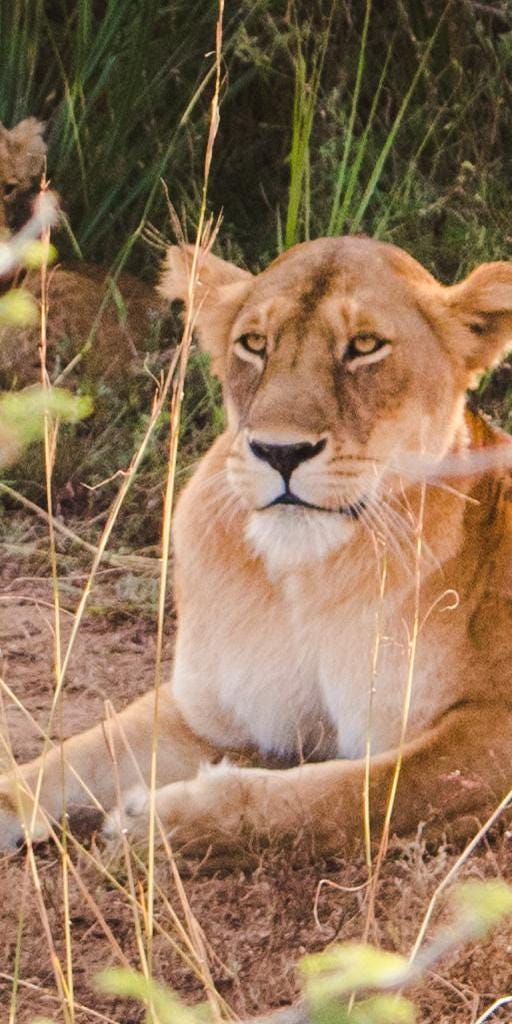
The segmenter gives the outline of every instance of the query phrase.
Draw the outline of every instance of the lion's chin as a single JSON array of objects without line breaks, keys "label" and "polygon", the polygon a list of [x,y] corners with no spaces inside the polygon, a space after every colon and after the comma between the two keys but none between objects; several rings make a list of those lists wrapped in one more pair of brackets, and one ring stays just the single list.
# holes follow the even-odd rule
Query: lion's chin
[{"label": "lion's chin", "polygon": [[357,528],[357,521],[341,514],[318,511],[294,506],[284,505],[253,512],[248,519],[245,533],[246,539],[255,555],[263,558],[270,573],[274,574],[293,570],[312,563],[319,562],[351,540]]}]

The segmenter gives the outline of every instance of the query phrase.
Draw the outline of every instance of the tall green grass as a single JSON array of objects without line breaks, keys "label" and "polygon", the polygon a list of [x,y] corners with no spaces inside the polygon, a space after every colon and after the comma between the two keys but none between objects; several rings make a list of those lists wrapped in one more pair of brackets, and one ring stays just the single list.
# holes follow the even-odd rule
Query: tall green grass
[{"label": "tall green grass", "polygon": [[[285,247],[311,235],[363,232],[402,243],[441,276],[457,277],[479,260],[507,257],[512,243],[503,210],[511,205],[502,192],[505,178],[510,171],[510,156],[504,142],[512,120],[502,92],[509,93],[512,68],[512,11],[504,4],[485,20],[483,9],[450,4],[434,5],[428,18],[422,4],[394,3],[395,21],[370,0],[366,0],[349,27],[340,14],[329,23],[328,46],[319,32],[307,64],[300,33],[295,43],[295,89],[290,123],[289,182],[285,205]],[[330,16],[324,3],[324,20]],[[490,166],[496,176],[491,184]]]},{"label": "tall green grass", "polygon": [[290,175],[284,244],[285,248],[310,237],[311,207],[311,162],[310,145],[317,106],[323,68],[328,48],[331,24],[329,19],[327,26],[315,43],[309,69],[301,42],[299,26],[296,27],[297,49],[294,64],[294,87],[290,161]]},{"label": "tall green grass", "polygon": [[[310,235],[362,230],[398,240],[444,275],[462,272],[470,258],[460,254],[466,243],[476,259],[508,250],[511,159],[507,142],[511,132],[512,14],[507,0],[484,6],[390,0],[389,4],[294,0],[229,0],[226,7],[219,145],[212,170],[211,209],[224,211],[224,249],[259,265],[279,249]],[[207,117],[206,92],[212,65],[207,57],[214,31],[215,5],[177,0],[172,3],[80,0],[15,0],[0,6],[0,119],[9,126],[30,113],[48,121],[49,175],[61,195],[76,242],[75,250],[109,263],[131,251],[148,221],[167,231],[168,214],[160,179],[167,181],[170,198],[190,231],[199,206],[200,155]],[[138,245],[131,264],[143,268],[152,261],[144,246]],[[276,239],[276,219],[283,221],[282,238]],[[62,238],[61,253],[74,248]]]},{"label": "tall green grass", "polygon": [[[194,218],[197,205],[193,183],[207,112],[204,90],[213,72],[207,55],[214,33],[216,6],[181,0],[167,6],[156,0],[135,4],[122,0],[110,0],[99,6],[90,0],[65,0],[53,6],[40,0],[16,0],[0,7],[0,119],[9,126],[31,113],[48,122],[49,173],[61,196],[74,239],[75,252],[110,262],[139,237],[150,215],[162,226],[168,220],[161,178],[172,181],[172,200]],[[225,60],[240,28],[240,19],[233,17],[227,27]]]},{"label": "tall green grass", "polygon": [[[294,0],[226,0],[219,133],[210,179],[210,211],[224,214],[218,243],[223,255],[257,269],[294,242],[325,234],[363,232],[401,244],[443,279],[453,280],[481,260],[509,257],[512,245],[511,153],[508,143],[512,129],[512,13],[506,0],[487,6],[391,0],[389,4]],[[0,119],[9,126],[31,114],[47,121],[49,176],[60,194],[70,230],[56,239],[61,259],[75,255],[154,276],[159,257],[143,242],[149,224],[155,225],[154,240],[172,234],[163,182],[186,232],[191,236],[201,200],[202,153],[207,129],[216,5],[180,0],[136,4],[123,0],[17,0],[0,5]],[[104,436],[87,448],[78,472],[94,484],[117,472],[145,431],[149,379],[137,378],[127,396],[114,395],[106,382],[93,382],[92,389],[110,415]],[[186,460],[195,458],[221,424],[219,401],[200,364],[193,362],[184,423]],[[493,391],[493,412],[510,420],[506,378],[497,399]],[[157,440],[150,458],[156,492],[161,469]]]}]

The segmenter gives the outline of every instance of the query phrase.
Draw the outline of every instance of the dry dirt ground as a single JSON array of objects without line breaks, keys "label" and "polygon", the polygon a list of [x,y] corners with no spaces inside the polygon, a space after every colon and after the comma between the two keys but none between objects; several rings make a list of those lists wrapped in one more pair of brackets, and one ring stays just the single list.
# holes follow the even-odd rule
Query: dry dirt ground
[{"label": "dry dirt ground", "polygon": [[[299,993],[295,963],[306,952],[321,949],[334,940],[362,937],[366,915],[366,873],[363,860],[314,862],[299,844],[294,851],[268,850],[256,864],[207,873],[197,862],[183,865],[184,902],[166,856],[157,857],[153,971],[188,1003],[204,1000],[208,972],[217,991],[237,1015],[248,1016],[290,1003]],[[140,969],[136,922],[144,933],[142,906],[147,885],[145,866],[132,861],[131,875],[121,851],[104,847],[95,837],[81,849],[70,843],[69,910],[76,1024],[139,1024],[145,1015],[136,1003],[99,994],[93,979],[100,969],[125,961]],[[49,842],[36,850],[38,892],[26,853],[0,859],[0,1022],[26,1024],[40,1016],[60,1024],[65,1019],[56,988],[55,962],[66,963],[62,860],[56,847]],[[67,735],[100,719],[107,698],[118,710],[152,683],[155,651],[155,623],[147,612],[151,580],[106,570],[92,596],[68,672],[62,716],[62,731]],[[52,692],[52,592],[44,567],[21,562],[15,550],[4,548],[0,578],[0,643],[4,679],[26,711],[18,709],[4,694],[4,722],[15,756],[22,761],[36,754],[40,746],[36,723],[45,728]],[[458,950],[412,992],[424,1024],[472,1024],[489,1004],[512,989],[512,924],[504,925],[484,942]],[[394,841],[382,870],[370,938],[382,948],[410,951],[431,895],[456,858],[450,848],[427,852],[419,835],[408,842]],[[463,873],[481,878],[512,877],[512,839],[503,830],[481,846]],[[62,588],[64,642],[83,582],[79,572],[67,574]],[[493,1021],[512,1020],[512,1006],[506,1006],[493,1015]],[[170,614],[165,658],[171,660],[173,623]],[[15,992],[12,977],[19,978]]]}]

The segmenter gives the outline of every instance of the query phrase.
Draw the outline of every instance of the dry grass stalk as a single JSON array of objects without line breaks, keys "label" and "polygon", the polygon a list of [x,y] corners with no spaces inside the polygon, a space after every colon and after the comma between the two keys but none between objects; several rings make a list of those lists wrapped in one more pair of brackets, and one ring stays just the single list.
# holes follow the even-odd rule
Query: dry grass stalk
[{"label": "dry grass stalk", "polygon": [[[214,237],[210,222],[206,220],[209,177],[214,145],[219,123],[219,106],[221,82],[222,36],[224,0],[219,0],[215,47],[215,84],[210,110],[210,124],[204,162],[202,196],[189,280],[189,299],[180,349],[177,378],[174,385],[171,406],[168,466],[163,513],[162,536],[162,556],[158,608],[155,672],[155,693],[153,717],[150,783],[148,890],[147,895],[147,942],[149,971],[152,966],[152,947],[154,923],[155,884],[155,849],[156,827],[155,804],[157,761],[159,698],[162,677],[162,657],[173,501],[175,488],[180,419],[186,371],[191,346],[194,323],[195,296],[200,252],[211,245]],[[169,843],[166,848],[186,918],[195,953],[205,970],[207,997],[215,1020],[221,1019],[221,1007],[209,971],[200,929],[192,913],[180,880]]]},{"label": "dry grass stalk", "polygon": [[[47,727],[44,733],[44,754],[49,748],[54,719],[60,711],[63,688],[70,659],[99,566],[106,555],[108,542],[127,493],[142,460],[156,424],[164,410],[172,386],[168,468],[163,515],[155,674],[155,703],[151,791],[155,790],[158,723],[158,694],[162,676],[162,652],[172,509],[175,481],[181,407],[186,369],[195,318],[188,314],[181,342],[165,378],[157,390],[148,427],[140,445],[123,477],[97,546],[87,545],[69,531],[69,539],[78,539],[94,556],[73,621],[72,630],[64,652],[62,648],[60,624],[61,615],[56,542],[57,523],[52,511],[52,474],[59,426],[46,418],[44,439],[46,487],[48,512],[43,514],[48,526],[54,614],[54,663],[55,685]],[[61,862],[65,948],[65,964],[61,963],[57,954],[43,897],[36,858],[29,838],[27,860],[50,953],[58,992],[66,1024],[74,1024],[76,1007],[73,988],[73,955],[69,901],[69,877],[71,873],[105,933],[116,957],[123,962],[122,952],[94,900],[84,884],[68,853],[68,842],[76,844],[67,831],[67,823],[64,819],[61,840],[50,822],[50,831],[59,851]],[[147,893],[138,884],[133,873],[131,852],[125,839],[123,846],[127,883],[122,889],[131,904],[140,962],[144,974],[150,978],[152,967],[152,941],[155,927],[154,908],[156,894],[154,868],[155,820],[153,803],[149,841],[150,854],[146,877]],[[190,297],[193,301],[200,250],[211,245],[213,234],[211,224],[206,219],[207,191],[214,143],[219,121],[223,4],[220,0],[216,34],[215,65],[215,87],[211,106],[210,127],[205,156],[202,199],[190,283]],[[189,947],[190,963],[202,978],[215,1019],[229,1012],[215,991],[201,930],[191,911],[169,846],[167,850],[185,914],[186,928],[182,926],[173,911],[173,917],[184,945]],[[44,387],[50,386],[46,365],[47,343],[47,268],[43,261],[41,272],[41,313],[40,336],[41,378]],[[33,829],[39,812],[39,799],[43,774],[41,770],[37,783],[32,822]],[[16,974],[13,981],[13,1006],[18,980]],[[98,858],[92,857],[96,867],[101,867]],[[43,242],[48,242],[49,234],[43,236]],[[173,942],[180,954],[183,950]]]}]

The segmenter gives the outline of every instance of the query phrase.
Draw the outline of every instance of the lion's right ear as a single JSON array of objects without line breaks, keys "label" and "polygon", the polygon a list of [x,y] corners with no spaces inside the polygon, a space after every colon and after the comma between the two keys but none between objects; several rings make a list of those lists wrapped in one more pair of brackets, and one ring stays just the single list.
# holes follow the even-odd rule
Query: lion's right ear
[{"label": "lion's right ear", "polygon": [[[231,326],[236,315],[247,295],[253,279],[251,274],[202,249],[199,253],[197,277],[192,297],[193,307],[193,324],[202,348],[210,354],[212,359],[212,372],[222,379],[224,375],[225,359]],[[194,246],[171,246],[167,251],[165,263],[158,290],[170,301],[179,299],[188,304],[190,297],[190,284]]]}]

